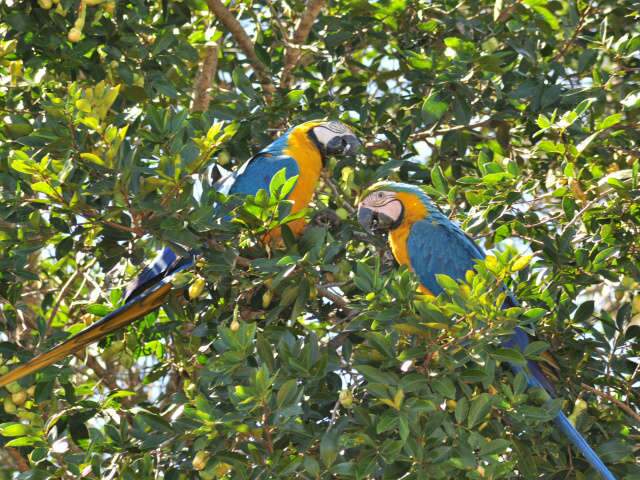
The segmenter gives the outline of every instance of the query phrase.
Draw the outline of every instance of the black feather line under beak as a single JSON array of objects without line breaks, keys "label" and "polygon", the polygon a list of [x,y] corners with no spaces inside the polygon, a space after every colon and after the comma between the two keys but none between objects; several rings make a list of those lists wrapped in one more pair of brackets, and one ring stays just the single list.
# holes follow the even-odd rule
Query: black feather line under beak
[{"label": "black feather line under beak", "polygon": [[394,219],[383,213],[372,210],[366,207],[359,207],[358,212],[358,221],[367,232],[373,235],[377,235],[385,233],[394,228],[398,222]]}]

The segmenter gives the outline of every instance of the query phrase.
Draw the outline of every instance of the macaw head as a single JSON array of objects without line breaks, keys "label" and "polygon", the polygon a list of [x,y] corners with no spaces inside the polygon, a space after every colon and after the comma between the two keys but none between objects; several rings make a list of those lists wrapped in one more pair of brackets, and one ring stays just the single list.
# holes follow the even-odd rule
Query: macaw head
[{"label": "macaw head", "polygon": [[435,208],[426,194],[417,186],[402,183],[383,181],[370,186],[362,195],[358,207],[358,220],[365,230],[372,234],[385,234],[400,227],[424,219]]},{"label": "macaw head", "polygon": [[353,156],[357,154],[361,146],[361,142],[351,129],[340,121],[309,121],[297,126],[292,129],[292,133],[302,133],[308,136],[311,141],[316,145],[323,159],[329,156]]}]

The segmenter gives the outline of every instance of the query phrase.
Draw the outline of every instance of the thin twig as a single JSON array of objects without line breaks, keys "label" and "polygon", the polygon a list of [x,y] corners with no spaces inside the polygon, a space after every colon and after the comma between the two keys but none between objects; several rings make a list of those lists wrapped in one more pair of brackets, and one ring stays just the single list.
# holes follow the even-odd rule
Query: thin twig
[{"label": "thin twig", "polygon": [[321,286],[316,287],[318,293],[329,300],[330,300],[340,307],[347,308],[349,307],[349,301],[345,298],[333,292],[328,289]]},{"label": "thin twig", "polygon": [[[340,307],[345,308],[349,308],[349,301],[345,298],[337,294],[322,286],[317,286],[316,288],[318,293],[322,296],[333,302]],[[236,265],[241,267],[246,268],[250,267],[251,261],[244,257],[238,256],[235,260]]]},{"label": "thin twig", "polygon": [[52,323],[61,305],[61,303],[67,292],[67,291],[71,286],[76,277],[82,272],[79,268],[70,276],[61,289],[58,294],[55,301],[47,322],[47,333],[49,333]]},{"label": "thin twig", "polygon": [[565,55],[565,54],[573,44],[577,37],[584,27],[586,22],[586,18],[592,9],[592,5],[590,3],[582,13],[580,17],[577,25],[571,37],[563,44],[558,53],[554,56],[552,61],[557,61]]},{"label": "thin twig", "polygon": [[325,432],[329,432],[335,423],[336,423],[341,403],[340,404],[340,399],[339,396],[333,407],[331,412],[331,416],[329,424]]},{"label": "thin twig", "polygon": [[[417,132],[409,136],[409,140],[414,141],[420,141],[437,135],[441,135],[452,132],[462,130],[470,130],[488,125],[493,121],[492,117],[487,119],[470,125],[458,125],[436,129],[429,129],[425,131]],[[366,144],[366,148],[371,149],[390,147],[390,141],[386,141],[373,142]]]},{"label": "thin twig", "polygon": [[246,56],[255,71],[258,78],[265,92],[265,98],[270,99],[272,94],[276,91],[265,64],[257,56],[253,43],[239,22],[220,0],[207,0],[209,8],[232,35],[240,48]]},{"label": "thin twig", "polygon": [[327,0],[309,0],[306,5],[305,10],[299,20],[290,45],[288,45],[286,50],[280,83],[281,89],[288,89],[292,80],[292,72],[295,68],[300,60],[301,52],[299,46],[305,43],[315,21]]},{"label": "thin twig", "polygon": [[511,5],[503,10],[495,21],[496,25],[504,23],[510,16],[515,10],[517,6],[521,3],[521,0],[518,0]]},{"label": "thin twig", "polygon": [[599,196],[593,199],[586,204],[563,228],[560,234],[560,236],[564,235],[572,225],[578,221],[582,216],[584,212],[593,206],[596,202],[600,200]]},{"label": "thin twig", "polygon": [[[96,374],[112,392],[118,390],[119,388],[116,382],[113,370],[103,368],[99,363],[98,360],[89,354],[86,354],[86,362],[87,366],[93,370]],[[81,359],[78,352],[75,356]]]},{"label": "thin twig", "polygon": [[640,424],[640,414],[636,413],[630,406],[610,395],[602,391],[588,385],[582,382],[581,387],[593,393],[602,398],[609,400],[621,409],[630,416],[637,422]]},{"label": "thin twig", "polygon": [[218,45],[209,45],[204,48],[204,56],[200,70],[196,79],[194,90],[194,98],[191,110],[193,112],[203,112],[207,111],[211,100],[211,88],[217,71],[218,59]]},{"label": "thin twig", "polygon": [[353,206],[343,199],[341,194],[337,186],[333,181],[328,173],[323,173],[323,178],[325,183],[331,190],[336,200],[340,200],[341,205],[351,214],[355,214],[356,210]]},{"label": "thin twig", "polygon": [[48,319],[47,322],[46,334],[45,337],[50,333],[52,323],[55,318],[63,300],[76,277],[84,271],[92,266],[96,262],[97,258],[94,258],[88,262],[85,266],[77,268],[77,269],[69,278],[65,283],[61,289],[55,301]]}]

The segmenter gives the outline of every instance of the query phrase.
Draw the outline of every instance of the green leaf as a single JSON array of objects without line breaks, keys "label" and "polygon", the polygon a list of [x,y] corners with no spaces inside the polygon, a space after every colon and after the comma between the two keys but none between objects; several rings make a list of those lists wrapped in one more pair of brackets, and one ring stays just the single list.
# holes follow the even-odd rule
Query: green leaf
[{"label": "green leaf", "polygon": [[330,467],[335,461],[337,457],[338,451],[338,441],[339,437],[337,432],[333,429],[325,433],[322,437],[320,444],[320,456],[323,463],[326,467]]},{"label": "green leaf", "polygon": [[55,188],[47,182],[43,181],[39,181],[31,184],[32,189],[37,192],[43,193],[48,196],[55,199],[62,197],[62,192],[60,188]]},{"label": "green leaf", "polygon": [[397,385],[398,382],[394,375],[390,373],[384,372],[374,367],[367,365],[355,365],[354,368],[360,372],[368,381],[376,383],[380,383],[392,386]]},{"label": "green leaf", "polygon": [[524,317],[525,317],[531,321],[534,321],[539,319],[543,317],[547,313],[545,309],[539,307],[535,307],[530,309],[525,312],[524,313]]},{"label": "green leaf", "polygon": [[603,130],[611,127],[616,125],[623,119],[623,115],[620,113],[616,113],[608,116],[602,120],[597,123],[596,130]]},{"label": "green leaf", "polygon": [[469,409],[469,400],[465,397],[461,397],[463,398],[458,399],[456,405],[454,415],[455,413],[455,418],[457,423],[461,424],[467,416]]},{"label": "green leaf", "polygon": [[482,421],[487,414],[491,408],[491,396],[486,393],[482,393],[472,400],[470,405],[469,412],[467,418],[467,427],[472,428]]},{"label": "green leaf", "polygon": [[513,389],[514,395],[518,395],[522,394],[526,390],[528,383],[526,375],[523,371],[519,371],[514,378]]},{"label": "green leaf", "polygon": [[10,441],[5,444],[6,447],[12,447],[16,448],[23,447],[29,447],[43,443],[43,441],[40,437],[30,436],[23,436],[18,438],[17,438]]},{"label": "green leaf", "polygon": [[486,455],[490,455],[503,452],[512,446],[511,441],[504,439],[495,439],[488,442],[479,449],[479,455],[483,456]]},{"label": "green leaf", "polygon": [[460,288],[457,282],[453,279],[447,275],[443,274],[436,274],[435,276],[438,283],[441,286],[446,290],[451,291],[456,291]]},{"label": "green leaf", "polygon": [[277,405],[279,409],[280,409],[294,401],[297,396],[297,379],[290,379],[283,384],[280,388],[277,395]]},{"label": "green leaf", "polygon": [[578,154],[581,154],[589,145],[601,132],[602,131],[597,131],[592,134],[579,143],[576,147]]},{"label": "green leaf", "polygon": [[27,426],[20,423],[13,422],[9,422],[0,424],[0,435],[7,437],[19,437],[27,435],[30,433],[30,429]]},{"label": "green leaf", "polygon": [[80,156],[82,159],[87,160],[91,162],[101,166],[105,166],[105,162],[98,156],[94,154],[90,153],[81,153]]},{"label": "green leaf", "polygon": [[574,322],[579,323],[584,322],[589,319],[593,315],[595,307],[595,303],[593,300],[589,300],[582,303],[577,309],[573,316]]},{"label": "green leaf", "polygon": [[442,193],[446,195],[448,189],[448,185],[443,173],[439,165],[435,165],[431,170],[430,174],[432,183],[435,189]]},{"label": "green leaf", "polygon": [[432,124],[440,120],[447,111],[449,107],[448,103],[444,99],[438,92],[432,92],[424,101],[421,109],[424,122],[428,125]]},{"label": "green leaf", "polygon": [[86,307],[86,312],[97,316],[102,317],[109,314],[112,310],[112,309],[102,304],[93,304]]},{"label": "green leaf", "polygon": [[455,399],[456,393],[456,389],[454,384],[452,380],[446,377],[438,379],[432,383],[432,388],[446,398]]},{"label": "green leaf", "polygon": [[490,354],[492,358],[502,362],[506,362],[511,363],[517,365],[525,365],[526,361],[523,355],[519,350],[510,348],[498,348]]},{"label": "green leaf", "polygon": [[303,464],[306,471],[311,477],[316,478],[320,475],[320,466],[317,460],[313,457],[307,454],[304,458]]},{"label": "green leaf", "polygon": [[39,169],[36,162],[30,159],[16,159],[11,162],[11,167],[16,171],[30,175],[34,175],[39,173]]},{"label": "green leaf", "polygon": [[628,443],[621,439],[612,439],[596,447],[597,454],[602,458],[602,460],[610,464],[620,462],[624,459],[633,459],[634,457],[633,447]]},{"label": "green leaf", "polygon": [[530,358],[539,356],[539,354],[549,349],[549,343],[542,341],[534,341],[529,343],[525,349],[524,354],[525,358]]},{"label": "green leaf", "polygon": [[246,76],[243,67],[236,67],[233,71],[232,75],[232,79],[235,86],[243,93],[249,97],[253,99],[257,99],[258,97],[257,93],[253,88],[252,84],[248,77]]},{"label": "green leaf", "polygon": [[295,104],[296,103],[300,103],[304,98],[304,90],[292,90],[287,93],[287,97],[288,101]]},{"label": "green leaf", "polygon": [[380,434],[395,428],[398,424],[399,419],[397,411],[389,410],[385,414],[381,416],[376,424],[376,433]]}]

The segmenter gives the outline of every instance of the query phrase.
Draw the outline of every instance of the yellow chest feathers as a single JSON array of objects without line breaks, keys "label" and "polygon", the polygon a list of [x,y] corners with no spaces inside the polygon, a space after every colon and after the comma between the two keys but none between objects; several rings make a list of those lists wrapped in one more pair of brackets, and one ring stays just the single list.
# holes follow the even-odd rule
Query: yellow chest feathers
[{"label": "yellow chest feathers", "polygon": [[283,153],[295,159],[299,168],[299,175],[296,184],[288,198],[294,202],[291,212],[296,212],[306,207],[311,200],[319,179],[322,168],[322,159],[317,147],[304,131],[295,130],[290,133],[288,141],[288,146]]},{"label": "yellow chest feathers", "polygon": [[[405,192],[397,192],[396,197],[403,203],[403,216],[402,223],[389,233],[389,243],[393,254],[396,260],[399,264],[407,266],[411,270],[413,270],[410,259],[407,244],[412,225],[418,221],[423,220],[429,215],[425,206],[415,195]],[[419,289],[425,293],[431,293],[422,284]]]}]

